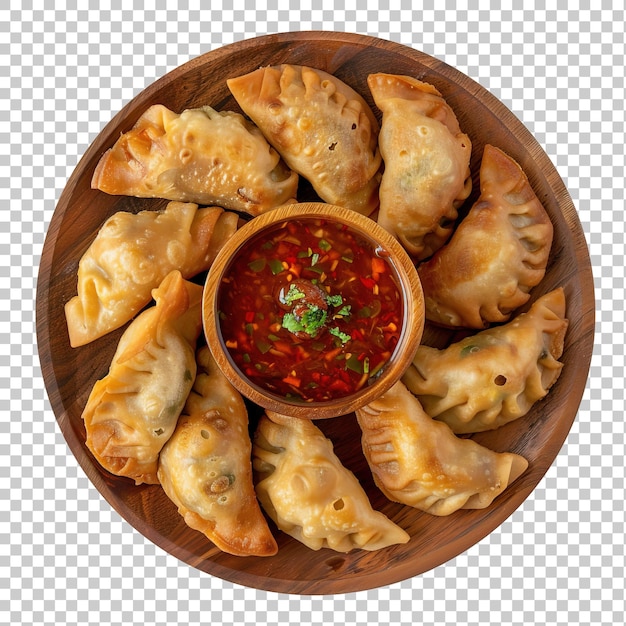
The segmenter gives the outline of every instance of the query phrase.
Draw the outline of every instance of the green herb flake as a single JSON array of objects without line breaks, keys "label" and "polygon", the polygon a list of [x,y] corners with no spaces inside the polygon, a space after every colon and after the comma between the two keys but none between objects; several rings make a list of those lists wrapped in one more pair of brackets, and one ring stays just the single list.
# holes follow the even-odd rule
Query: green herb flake
[{"label": "green herb flake", "polygon": [[262,339],[257,339],[255,343],[258,350],[263,354],[267,353],[272,347],[272,344]]},{"label": "green herb flake", "polygon": [[375,378],[381,373],[385,363],[384,361],[381,361],[376,367],[369,372],[369,378],[371,379]]},{"label": "green herb flake", "polygon": [[351,305],[345,305],[338,311],[337,311],[336,315],[343,317],[348,317],[351,313]]},{"label": "green herb flake", "polygon": [[284,304],[289,305],[296,301],[300,299],[305,298],[305,293],[298,289],[295,284],[291,283],[289,289],[285,295],[282,291],[279,297],[281,303]]},{"label": "green herb flake", "polygon": [[334,328],[329,329],[330,334],[331,334],[336,337],[340,340],[342,344],[344,344],[351,340],[351,336],[343,332],[337,327],[332,327]]},{"label": "green herb flake", "polygon": [[293,313],[285,313],[283,317],[282,323],[282,327],[289,331],[293,333],[302,332],[305,330],[303,325],[296,317]]},{"label": "green herb flake", "polygon": [[346,368],[355,372],[359,374],[363,373],[363,366],[361,361],[359,361],[357,354],[352,354],[346,362]]},{"label": "green herb flake", "polygon": [[326,311],[315,306],[311,305],[309,309],[304,312],[301,319],[307,333],[312,336],[316,335],[325,323],[327,315]]},{"label": "green herb flake", "polygon": [[318,243],[320,249],[326,252],[330,251],[332,248],[331,244],[326,240],[324,239],[320,239]]},{"label": "green herb flake", "polygon": [[319,308],[311,304],[309,307],[302,315],[299,319],[292,313],[285,313],[282,322],[282,326],[287,330],[293,333],[303,332],[312,337],[316,336],[320,330],[324,325],[326,321],[327,315],[326,311]]},{"label": "green herb flake", "polygon": [[269,265],[273,275],[276,275],[284,271],[284,268],[282,262],[278,259],[272,259],[270,260],[269,261]]},{"label": "green herb flake", "polygon": [[341,295],[339,294],[335,294],[337,295],[329,296],[331,295],[326,296],[326,300],[328,304],[335,307],[339,306],[343,303],[343,299]]},{"label": "green herb flake", "polygon": [[248,263],[248,267],[254,272],[256,273],[260,272],[265,268],[266,264],[266,259],[264,258],[258,258]]},{"label": "green herb flake", "polygon": [[370,307],[368,306],[363,306],[358,312],[358,317],[362,319],[370,318],[372,315],[372,311]]},{"label": "green herb flake", "polygon": [[472,344],[468,345],[461,349],[460,355],[461,357],[465,357],[475,353],[479,351],[480,347],[476,345]]}]

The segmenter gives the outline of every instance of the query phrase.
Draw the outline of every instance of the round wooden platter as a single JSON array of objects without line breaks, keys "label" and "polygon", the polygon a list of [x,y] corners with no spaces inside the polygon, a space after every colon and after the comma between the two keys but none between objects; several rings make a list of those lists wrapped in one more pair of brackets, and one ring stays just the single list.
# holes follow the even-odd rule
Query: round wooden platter
[{"label": "round wooden platter", "polygon": [[[555,459],[575,419],[588,374],[594,338],[594,293],[587,246],[572,200],[552,163],[528,130],[502,103],[471,79],[441,61],[403,45],[363,35],[329,32],[298,32],[264,36],[227,45],[190,61],[161,78],[126,105],[108,124],[87,151],[67,183],[50,224],[39,271],[37,306],[38,345],[45,383],[56,418],[72,452],[96,488],[127,521],[151,541],[189,565],[226,580],[263,590],[302,594],[336,594],[374,588],[416,576],[450,560],[489,534],[513,513],[531,493]],[[160,103],[177,112],[207,104],[218,110],[239,110],[226,85],[226,79],[266,65],[281,63],[309,65],[336,75],[363,95],[376,112],[366,82],[369,73],[382,72],[411,75],[436,86],[457,114],[461,127],[473,141],[472,170],[475,190],[466,203],[467,208],[477,198],[479,164],[485,142],[507,151],[522,167],[554,223],[554,242],[545,279],[533,290],[531,301],[557,287],[564,286],[570,323],[565,343],[563,372],[551,392],[524,417],[495,431],[473,436],[476,441],[496,451],[514,451],[529,460],[529,469],[485,510],[460,511],[442,519],[387,500],[375,486],[359,445],[360,434],[354,414],[316,422],[334,443],[337,455],[362,483],[374,508],[382,511],[411,535],[409,543],[373,552],[355,550],[345,555],[326,549],[314,552],[272,527],[280,547],[276,557],[234,557],[218,550],[199,532],[189,529],[159,486],[135,486],[132,481],[110,475],[97,464],[85,446],[85,434],[81,413],[94,382],[105,375],[123,328],[81,348],[70,348],[63,307],[76,292],[77,264],[104,220],[118,210],[134,211],[165,206],[165,201],[110,196],[90,188],[91,176],[102,153],[152,104]],[[423,342],[440,348],[456,338],[456,334],[426,325]],[[259,416],[257,407],[249,406],[251,430]],[[304,182],[299,200],[315,200]]]}]

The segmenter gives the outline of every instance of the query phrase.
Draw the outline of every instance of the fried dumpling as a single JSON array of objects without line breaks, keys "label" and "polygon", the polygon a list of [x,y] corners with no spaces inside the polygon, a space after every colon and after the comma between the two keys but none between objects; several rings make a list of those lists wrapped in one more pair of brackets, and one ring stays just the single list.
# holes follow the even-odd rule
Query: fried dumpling
[{"label": "fried dumpling", "polygon": [[493,146],[485,145],[480,171],[480,196],[460,224],[448,243],[418,269],[424,292],[427,320],[446,326],[482,329],[492,323],[508,321],[512,312],[527,302],[531,288],[538,284],[545,274],[553,237],[553,226],[546,211],[533,190],[523,170],[512,158]]},{"label": "fried dumpling", "polygon": [[180,115],[156,103],[146,110],[131,129],[120,136],[112,147],[103,154],[93,174],[92,188],[111,194],[164,199],[218,206],[247,213],[255,216],[295,199],[299,177],[287,167],[259,130],[239,113],[232,111],[217,111],[208,106],[183,111]]},{"label": "fried dumpling", "polygon": [[377,208],[381,160],[377,144],[379,124],[371,109],[362,96],[342,81],[324,71],[304,66],[284,64],[276,66],[263,67],[248,74],[227,80],[227,85],[241,108],[261,130],[270,143],[281,155],[289,167],[308,180],[321,199],[328,203],[352,209],[368,216]]},{"label": "fried dumpling", "polygon": [[161,451],[158,472],[160,482],[168,497],[175,503],[188,526],[203,533],[221,550],[239,556],[271,556],[277,552],[277,546],[256,498],[252,477],[251,442],[248,430],[248,415],[243,399],[221,372],[208,347],[202,346],[197,353],[198,371],[194,385],[172,436]]},{"label": "fried dumpling", "polygon": [[563,289],[559,288],[539,298],[526,313],[522,313],[506,324],[481,331],[441,350],[423,345],[418,348],[414,361],[402,379],[411,392],[417,396],[428,415],[447,423],[457,434],[479,432],[497,428],[526,414],[535,402],[544,397],[560,375],[563,365],[558,360],[563,353],[564,339],[568,324],[565,314],[566,303]]},{"label": "fried dumpling", "polygon": [[280,529],[313,550],[325,547],[341,552],[348,552],[353,549],[374,550],[409,541],[408,534],[383,514],[373,509],[366,494],[355,475],[343,466],[335,454],[330,440],[310,420],[284,416],[269,411],[260,419],[253,445],[253,465],[258,477],[256,491],[262,506]]},{"label": "fried dumpling", "polygon": [[173,270],[153,293],[156,304],[142,312],[123,333],[106,376],[95,383],[82,414],[86,431],[86,445],[101,465],[112,474],[132,478],[137,483],[158,484],[157,467],[159,453],[173,432],[196,375],[195,346],[202,327],[201,304],[203,288],[182,278],[180,272]]},{"label": "fried dumpling", "polygon": [[144,210],[136,214],[121,211],[108,218],[80,260],[78,269],[77,294],[64,306],[71,347],[84,345],[122,326],[150,302],[152,289],[156,288],[170,271],[179,270],[187,279],[209,268],[221,247],[236,232],[238,216],[217,207],[200,208],[194,203],[170,202],[163,211]]},{"label": "fried dumpling", "polygon": [[471,192],[472,182],[469,164],[472,144],[469,137],[461,131],[455,113],[434,86],[408,76],[379,73],[368,75],[368,85],[377,106],[383,114],[379,139],[379,145],[385,168],[379,190],[380,204],[378,222],[398,239],[414,259],[421,260],[431,255],[450,238],[458,213],[458,209]]},{"label": "fried dumpling", "polygon": [[388,392],[356,412],[362,432],[362,447],[376,484],[389,499],[438,516],[446,516],[460,509],[481,509],[486,507],[527,469],[528,462],[518,454],[493,452],[470,439],[458,438],[445,423],[434,420],[425,413],[419,401],[402,382],[397,382]]}]

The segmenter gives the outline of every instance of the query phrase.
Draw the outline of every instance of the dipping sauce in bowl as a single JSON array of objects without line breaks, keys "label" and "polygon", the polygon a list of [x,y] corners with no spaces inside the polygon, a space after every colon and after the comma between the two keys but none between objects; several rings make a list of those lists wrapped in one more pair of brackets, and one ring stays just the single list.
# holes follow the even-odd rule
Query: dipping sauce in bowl
[{"label": "dipping sauce in bowl", "polygon": [[298,218],[268,229],[252,239],[230,266],[223,278],[218,305],[222,338],[233,362],[253,383],[287,399],[305,402],[321,402],[351,395],[376,379],[393,354],[401,334],[404,310],[402,291],[386,250],[342,223],[322,218]]},{"label": "dipping sauce in bowl", "polygon": [[286,414],[318,418],[350,412],[386,390],[404,371],[413,357],[423,330],[423,301],[420,284],[412,264],[392,237],[371,220],[348,210],[323,204],[311,203],[277,209],[246,224],[221,253],[208,276],[205,292],[205,330],[209,345],[225,374],[242,393],[262,406]]}]

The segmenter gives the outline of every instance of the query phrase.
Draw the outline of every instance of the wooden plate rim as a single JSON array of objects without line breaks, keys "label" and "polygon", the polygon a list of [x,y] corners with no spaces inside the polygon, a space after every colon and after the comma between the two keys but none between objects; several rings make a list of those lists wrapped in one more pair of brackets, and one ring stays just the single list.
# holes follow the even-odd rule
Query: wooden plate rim
[{"label": "wooden plate rim", "polygon": [[[114,133],[131,122],[127,112],[152,102],[155,93],[209,60],[214,62],[244,48],[274,44],[289,46],[305,41],[342,43],[363,47],[383,47],[424,65],[447,79],[460,85],[493,111],[515,135],[543,171],[555,195],[564,219],[570,229],[580,283],[588,288],[580,294],[582,304],[579,322],[585,333],[578,339],[576,384],[570,391],[562,417],[553,427],[550,442],[550,462],[535,472],[532,484],[525,484],[500,506],[493,508],[476,529],[428,552],[419,562],[406,561],[384,571],[351,572],[350,578],[309,581],[294,580],[277,576],[262,578],[243,570],[234,570],[207,559],[201,562],[193,562],[196,557],[164,536],[142,533],[164,550],[198,569],[232,582],[263,590],[303,594],[328,594],[354,592],[394,583],[424,573],[450,559],[450,554],[459,555],[500,526],[529,496],[552,463],[570,431],[583,395],[590,365],[594,338],[595,308],[592,271],[585,237],[573,202],[555,167],[531,133],[504,104],[479,84],[440,60],[398,43],[366,35],[325,31],[305,31],[266,35],[223,46],[193,59],[171,71],[150,85],[124,106],[103,129],[98,136]],[[87,165],[99,157],[96,138],[79,161],[61,195],[50,223],[41,258],[38,276],[36,311],[37,342],[44,381],[57,422],[72,452],[90,480],[111,506],[136,529],[145,528],[146,522],[129,509],[121,506],[113,491],[93,465],[70,424],[57,381],[46,366],[46,358],[50,356],[48,317],[49,284],[57,239],[64,215],[75,188]]]}]

